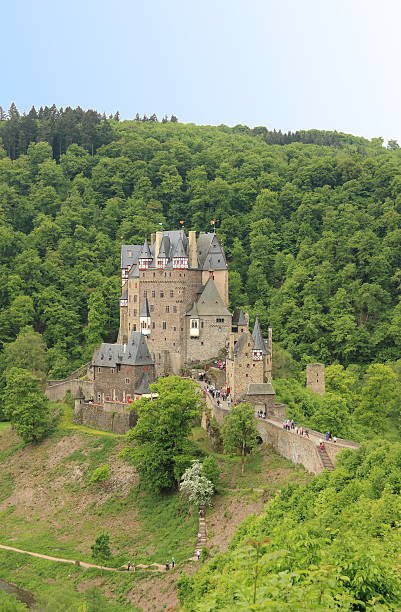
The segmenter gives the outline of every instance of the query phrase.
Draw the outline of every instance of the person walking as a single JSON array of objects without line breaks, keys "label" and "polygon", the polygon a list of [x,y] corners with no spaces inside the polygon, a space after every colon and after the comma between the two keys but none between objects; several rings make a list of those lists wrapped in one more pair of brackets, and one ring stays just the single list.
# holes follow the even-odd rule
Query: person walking
[{"label": "person walking", "polygon": [[198,548],[196,551],[197,560],[199,561],[200,559],[201,552]]},{"label": "person walking", "polygon": [[171,562],[171,567],[174,568],[175,566],[175,559],[176,558],[172,557]]},{"label": "person walking", "polygon": [[167,572],[170,568],[169,562],[166,562],[165,567],[165,568]]}]

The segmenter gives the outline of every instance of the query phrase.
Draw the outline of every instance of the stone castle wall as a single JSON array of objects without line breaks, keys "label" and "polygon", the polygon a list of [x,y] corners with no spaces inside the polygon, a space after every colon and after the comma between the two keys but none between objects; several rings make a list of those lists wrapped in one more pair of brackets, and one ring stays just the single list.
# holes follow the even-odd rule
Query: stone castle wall
[{"label": "stone castle wall", "polygon": [[85,397],[88,398],[93,397],[94,393],[94,381],[92,380],[66,379],[61,381],[49,381],[52,383],[47,385],[45,392],[50,401],[63,401],[67,392],[70,391],[73,397],[76,397],[81,389]]},{"label": "stone castle wall", "polygon": [[[274,420],[255,419],[255,423],[259,434],[264,443],[271,444],[274,449],[280,454],[294,463],[303,465],[308,472],[315,474],[322,472],[323,466],[317,444],[317,440],[297,435],[296,433],[285,430],[280,421],[275,422]],[[325,442],[325,448],[333,464],[335,464],[338,453],[347,448],[356,449],[360,445],[348,441],[338,440],[337,443]],[[225,416],[230,412],[227,408],[219,407],[214,403],[208,393],[205,399],[208,407],[220,426],[223,424]],[[320,436],[319,432],[309,432],[314,433]]]},{"label": "stone castle wall", "polygon": [[136,424],[137,417],[135,411],[128,408],[124,405],[113,402],[106,402],[103,404],[91,404],[77,401],[74,411],[74,422],[89,427],[100,430],[112,432],[118,434],[123,435]]}]

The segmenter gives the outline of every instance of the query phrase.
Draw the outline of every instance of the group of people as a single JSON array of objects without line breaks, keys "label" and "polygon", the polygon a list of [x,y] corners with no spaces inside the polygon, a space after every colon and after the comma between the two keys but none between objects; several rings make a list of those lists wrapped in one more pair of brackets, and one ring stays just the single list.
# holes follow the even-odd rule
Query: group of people
[{"label": "group of people", "polygon": [[283,428],[288,431],[292,431],[297,434],[309,438],[309,431],[306,429],[302,427],[296,425],[294,421],[289,419],[286,419],[283,423]]},{"label": "group of people", "polygon": [[261,410],[258,410],[256,414],[257,418],[266,419],[267,417],[266,412]]},{"label": "group of people", "polygon": [[171,569],[174,569],[175,565],[175,561],[174,557],[172,557],[171,561],[167,561],[165,565],[165,568],[167,572],[170,568],[171,566]]},{"label": "group of people", "polygon": [[327,441],[331,441],[335,443],[337,442],[337,440],[336,436],[333,436],[330,430],[325,433],[325,440]]}]

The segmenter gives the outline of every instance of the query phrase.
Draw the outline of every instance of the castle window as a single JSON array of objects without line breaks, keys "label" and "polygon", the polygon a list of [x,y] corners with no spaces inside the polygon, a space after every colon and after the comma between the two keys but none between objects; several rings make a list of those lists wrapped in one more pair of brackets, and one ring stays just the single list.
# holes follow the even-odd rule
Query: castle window
[{"label": "castle window", "polygon": [[101,395],[99,392],[97,396],[98,402],[102,401],[101,400]]},{"label": "castle window", "polygon": [[155,297],[155,290],[152,290],[152,297]]},{"label": "castle window", "polygon": [[247,377],[250,375],[247,373],[246,376]]},{"label": "castle window", "polygon": [[177,311],[177,307],[175,306],[173,306],[173,312],[176,313]]},{"label": "castle window", "polygon": [[202,320],[201,324],[201,328],[205,327],[204,326],[204,322]]},{"label": "castle window", "polygon": [[202,340],[201,343],[202,346],[204,344]]},{"label": "castle window", "polygon": [[101,369],[102,368],[98,367],[98,373],[101,373]]},{"label": "castle window", "polygon": [[251,367],[250,366],[250,364],[247,364],[247,368]]},{"label": "castle window", "polygon": [[170,290],[170,297],[174,297],[174,291],[172,290]]},{"label": "castle window", "polygon": [[155,272],[153,272],[153,276],[155,279]]},{"label": "castle window", "polygon": [[116,364],[117,372],[120,372],[121,370],[121,364]]},{"label": "castle window", "polygon": [[163,298],[164,296],[164,291],[160,291],[160,298]]},{"label": "castle window", "polygon": [[133,331],[136,331],[137,329],[137,327],[135,323],[133,326]]},{"label": "castle window", "polygon": [[137,309],[135,309],[133,310],[134,316],[137,316]]},{"label": "castle window", "polygon": [[198,320],[196,319],[191,319],[191,328],[194,329],[198,329]]},{"label": "castle window", "polygon": [[166,306],[166,313],[169,313],[170,311],[170,307],[168,306]]},{"label": "castle window", "polygon": [[130,383],[130,379],[129,378],[125,378],[125,384],[129,384]]},{"label": "castle window", "polygon": [[154,306],[152,303],[150,306],[150,312],[153,312],[154,310]]},{"label": "castle window", "polygon": [[224,322],[224,318],[216,318],[216,322],[219,323]]},{"label": "castle window", "polygon": [[130,249],[128,252],[128,256],[131,257],[132,257],[132,252]]},{"label": "castle window", "polygon": [[[135,304],[137,301],[137,295],[134,295],[134,300],[133,300]],[[146,295],[145,296],[146,298]]]},{"label": "castle window", "polygon": [[155,329],[155,322],[152,322],[152,329]]},{"label": "castle window", "polygon": [[[147,293],[148,293],[146,289],[144,292],[144,297],[146,298],[147,297]],[[136,301],[135,298],[134,301]]]},{"label": "castle window", "polygon": [[135,288],[137,288],[137,282],[135,282]]},{"label": "castle window", "polygon": [[173,330],[174,331],[176,331],[176,327],[174,325]]},{"label": "castle window", "polygon": [[167,329],[167,324],[166,322],[162,322],[162,329],[165,330]]}]

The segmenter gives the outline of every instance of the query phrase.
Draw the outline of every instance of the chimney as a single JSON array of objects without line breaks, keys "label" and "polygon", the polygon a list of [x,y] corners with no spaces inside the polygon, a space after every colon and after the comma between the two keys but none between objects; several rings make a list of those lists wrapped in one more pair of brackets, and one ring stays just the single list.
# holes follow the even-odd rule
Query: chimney
[{"label": "chimney", "polygon": [[189,262],[189,268],[198,268],[197,248],[196,235],[196,231],[189,231],[188,237],[189,239],[188,250]]},{"label": "chimney", "polygon": [[151,233],[150,241],[151,247],[154,244],[155,240],[155,233]]},{"label": "chimney", "polygon": [[160,249],[163,236],[163,232],[161,231],[157,231],[155,237],[155,249],[154,253],[155,259],[156,260],[159,254]]}]

